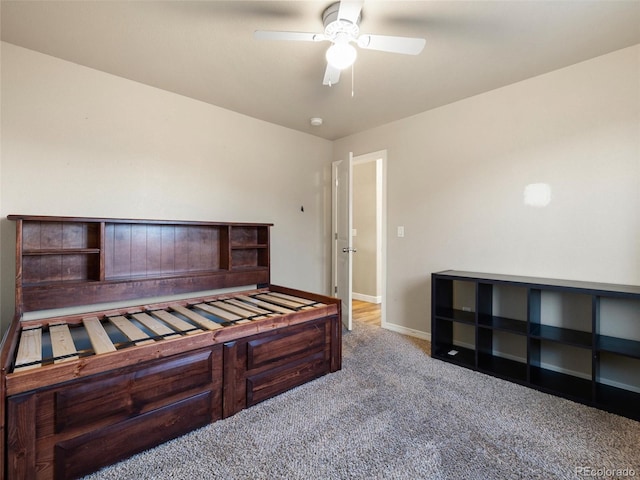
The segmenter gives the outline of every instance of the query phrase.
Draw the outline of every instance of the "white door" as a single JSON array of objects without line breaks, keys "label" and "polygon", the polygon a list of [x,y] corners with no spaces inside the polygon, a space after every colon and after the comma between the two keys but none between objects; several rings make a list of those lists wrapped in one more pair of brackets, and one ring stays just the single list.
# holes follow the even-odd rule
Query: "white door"
[{"label": "white door", "polygon": [[354,252],[352,240],[352,170],[353,156],[350,152],[348,160],[333,162],[333,239],[333,263],[334,267],[333,278],[333,287],[334,295],[342,300],[342,322],[348,330],[352,330],[352,256]]}]

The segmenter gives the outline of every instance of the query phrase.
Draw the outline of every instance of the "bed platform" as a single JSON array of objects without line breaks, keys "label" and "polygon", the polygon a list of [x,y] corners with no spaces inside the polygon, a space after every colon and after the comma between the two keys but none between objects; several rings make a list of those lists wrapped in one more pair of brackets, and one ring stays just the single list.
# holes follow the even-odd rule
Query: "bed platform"
[{"label": "bed platform", "polygon": [[[56,479],[76,478],[251,406],[294,387],[341,368],[341,315],[339,299],[270,284],[269,224],[165,221],[11,215],[7,218],[16,222],[16,314],[2,342],[0,375],[3,478]],[[84,306],[81,312],[67,313],[76,306]],[[127,306],[113,305],[127,299]]]}]

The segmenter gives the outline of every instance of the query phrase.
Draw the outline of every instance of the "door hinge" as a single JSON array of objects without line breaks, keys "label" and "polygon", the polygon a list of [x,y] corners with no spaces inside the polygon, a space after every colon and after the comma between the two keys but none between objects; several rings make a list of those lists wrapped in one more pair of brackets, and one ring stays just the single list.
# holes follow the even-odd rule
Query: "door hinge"
[{"label": "door hinge", "polygon": [[334,293],[337,294],[338,292],[338,287],[336,286],[334,286]]}]

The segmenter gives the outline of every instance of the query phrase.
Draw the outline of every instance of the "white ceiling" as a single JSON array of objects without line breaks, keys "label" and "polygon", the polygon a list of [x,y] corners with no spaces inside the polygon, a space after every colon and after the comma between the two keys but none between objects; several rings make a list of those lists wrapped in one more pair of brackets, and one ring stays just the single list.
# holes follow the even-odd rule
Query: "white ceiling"
[{"label": "white ceiling", "polygon": [[[255,29],[322,32],[321,14],[331,1],[1,1],[1,40],[281,125],[329,139],[336,139],[635,44],[640,43],[640,0],[498,1],[365,1],[360,28],[361,33],[424,37],[428,42],[420,56],[406,56],[361,49],[354,67],[354,96],[351,97],[351,71],[343,72],[340,83],[332,87],[322,86],[327,43],[256,41],[252,35]],[[310,127],[310,117],[323,117],[322,127]]]}]

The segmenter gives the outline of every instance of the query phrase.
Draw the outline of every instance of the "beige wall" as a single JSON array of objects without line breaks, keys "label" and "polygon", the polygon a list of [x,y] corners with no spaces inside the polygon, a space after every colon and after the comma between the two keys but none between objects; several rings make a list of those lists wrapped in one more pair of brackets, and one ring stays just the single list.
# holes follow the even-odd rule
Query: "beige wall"
[{"label": "beige wall", "polygon": [[332,142],[254,119],[200,102],[8,44],[2,43],[2,82],[1,89],[2,125],[0,204],[2,321],[5,327],[13,312],[14,254],[15,236],[13,223],[5,220],[9,213],[137,218],[272,222],[272,282],[323,293],[328,293],[330,258],[330,169]]},{"label": "beige wall", "polygon": [[[527,275],[640,285],[640,46],[635,46],[364,132],[334,142],[334,159],[344,158],[349,150],[358,155],[383,149],[388,151],[387,323],[422,332],[430,331],[430,273],[446,269]],[[544,208],[523,205],[523,190],[527,184],[546,181],[552,188],[552,202]],[[395,234],[397,225],[405,225],[405,238],[397,238]]]},{"label": "beige wall", "polygon": [[[418,332],[429,332],[430,273],[449,268],[634,284],[640,283],[640,48],[629,48],[333,142],[285,129],[196,101],[3,43],[2,48],[2,140],[0,162],[0,207],[2,320],[5,325],[13,310],[14,226],[4,218],[10,213],[237,221],[274,221],[272,281],[326,293],[329,282],[329,198],[330,160],[387,149],[388,222],[387,323]],[[522,198],[525,185],[545,181],[552,187],[552,203],[543,209],[523,205]],[[405,238],[395,237],[397,225],[405,225]]]}]

